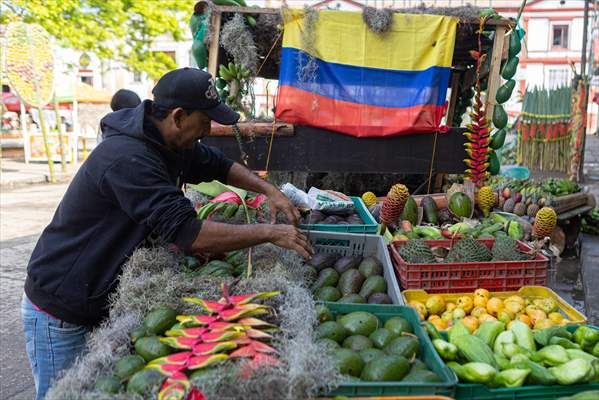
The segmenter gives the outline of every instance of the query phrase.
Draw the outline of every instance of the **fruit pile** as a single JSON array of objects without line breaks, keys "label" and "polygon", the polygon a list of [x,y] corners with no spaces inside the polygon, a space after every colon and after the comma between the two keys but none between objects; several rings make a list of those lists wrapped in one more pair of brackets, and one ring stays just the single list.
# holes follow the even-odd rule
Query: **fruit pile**
[{"label": "fruit pile", "polygon": [[194,256],[185,256],[182,263],[182,270],[191,278],[200,276],[213,277],[236,277],[241,276],[247,271],[248,261],[247,252],[244,250],[238,250],[227,253],[223,260],[212,260],[203,265]]},{"label": "fruit pile", "polygon": [[446,341],[433,326],[428,324],[426,326],[435,348],[439,354],[455,372],[461,382],[483,384],[491,388],[502,387],[514,388],[529,385],[571,385],[599,381],[599,329],[585,326],[578,327],[571,333],[566,327],[558,326],[538,330],[534,333],[526,323],[516,320],[507,327],[502,321],[485,321],[474,333],[462,321],[455,324],[447,333]]},{"label": "fruit pile", "polygon": [[527,298],[517,295],[513,295],[503,299],[496,297],[486,289],[479,288],[471,295],[460,296],[455,302],[448,302],[440,295],[432,295],[423,303],[419,301],[410,301],[409,305],[417,311],[421,319],[429,322],[439,330],[445,330],[452,327],[459,321],[473,334],[484,323],[490,321],[500,321],[508,327],[515,321],[521,322],[533,329],[542,329],[550,327],[567,325],[570,321],[561,314],[557,302],[551,297],[539,298]]},{"label": "fruit pile", "polygon": [[582,231],[585,233],[595,235],[599,235],[599,208],[595,208],[589,213],[584,215],[582,219]]},{"label": "fruit pile", "polygon": [[316,253],[307,263],[305,267],[311,269],[311,275],[316,277],[311,287],[316,300],[351,303],[391,304],[392,300],[387,293],[387,283],[384,277],[384,268],[380,260],[373,256],[364,257],[360,256],[341,256],[335,253]]},{"label": "fruit pile", "polygon": [[362,225],[364,222],[355,209],[341,209],[339,210],[311,210],[309,214],[301,219],[300,224],[319,224],[342,225]]},{"label": "fruit pile", "polygon": [[400,243],[399,250],[399,254],[403,261],[412,264],[451,263],[483,262],[498,261],[519,261],[528,260],[534,257],[534,254],[525,253],[520,250],[518,242],[509,237],[510,236],[498,236],[490,248],[482,241],[470,238],[454,241],[446,241],[447,244],[436,246],[429,246],[425,240],[417,239]]},{"label": "fruit pile", "polygon": [[324,305],[317,305],[317,311],[320,324],[316,330],[316,339],[334,356],[339,370],[342,374],[365,381],[437,382],[443,381],[440,377],[429,369],[427,365],[417,357],[420,352],[420,342],[409,322],[401,317],[393,317],[385,321],[381,321],[372,313],[361,311],[356,311],[343,315],[339,314],[335,320],[332,312]]},{"label": "fruit pile", "polygon": [[250,361],[243,370],[238,371],[241,377],[262,365],[275,365],[279,363],[275,355],[277,351],[267,343],[274,337],[270,334],[278,329],[275,325],[254,317],[270,313],[270,307],[251,302],[278,295],[279,291],[246,295],[229,295],[228,288],[224,285],[222,298],[216,302],[198,298],[184,298],[185,301],[198,305],[203,309],[203,313],[198,315],[177,315],[176,311],[166,306],[153,310],[145,317],[142,325],[131,332],[131,341],[134,346],[135,354],[126,355],[117,362],[114,368],[114,375],[100,379],[95,386],[100,391],[114,394],[124,391],[144,395],[160,386],[159,399],[184,399],[191,389],[191,381],[204,378],[209,379],[210,367],[228,360],[245,359]]}]

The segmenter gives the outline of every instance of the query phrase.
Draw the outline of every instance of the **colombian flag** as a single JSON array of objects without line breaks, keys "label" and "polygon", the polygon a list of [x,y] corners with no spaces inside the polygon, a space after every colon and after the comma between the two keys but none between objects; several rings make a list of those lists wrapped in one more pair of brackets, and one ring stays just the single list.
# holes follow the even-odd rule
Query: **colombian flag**
[{"label": "colombian flag", "polygon": [[363,21],[361,13],[329,10],[319,11],[316,25],[316,41],[310,45],[304,38],[304,10],[286,10],[278,92],[275,118],[289,123],[315,126],[359,137],[379,137],[437,131],[445,110],[445,102],[455,41],[457,19],[452,17],[429,15],[393,14],[392,30],[382,35],[372,33]]}]

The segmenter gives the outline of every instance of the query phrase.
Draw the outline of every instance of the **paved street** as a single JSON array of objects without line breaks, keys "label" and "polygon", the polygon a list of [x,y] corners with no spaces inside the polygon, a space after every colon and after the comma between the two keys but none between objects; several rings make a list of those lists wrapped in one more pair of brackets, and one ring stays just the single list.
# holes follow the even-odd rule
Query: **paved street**
[{"label": "paved street", "polygon": [[25,400],[32,399],[35,394],[34,386],[26,355],[19,306],[26,274],[26,264],[40,233],[50,220],[67,186],[66,184],[54,185],[43,184],[22,187],[18,189],[10,190],[3,189],[0,193],[0,346],[3,350],[0,372],[0,398],[4,400],[13,399]]}]

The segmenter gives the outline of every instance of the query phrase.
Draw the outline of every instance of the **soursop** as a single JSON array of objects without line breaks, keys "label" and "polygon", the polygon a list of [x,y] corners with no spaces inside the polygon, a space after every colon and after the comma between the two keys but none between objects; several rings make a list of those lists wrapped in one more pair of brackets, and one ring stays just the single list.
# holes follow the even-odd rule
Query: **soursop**
[{"label": "soursop", "polygon": [[491,251],[492,252],[493,260],[498,261],[519,261],[526,260],[527,258],[526,254],[520,252],[517,242],[513,239],[508,236],[503,236],[496,238]]},{"label": "soursop", "polygon": [[492,254],[485,244],[474,239],[469,238],[458,241],[450,250],[445,260],[447,262],[481,262],[490,261],[492,258]]},{"label": "soursop", "polygon": [[409,263],[435,263],[436,261],[431,249],[423,240],[414,239],[416,240],[410,240],[399,249],[399,253],[403,260]]}]

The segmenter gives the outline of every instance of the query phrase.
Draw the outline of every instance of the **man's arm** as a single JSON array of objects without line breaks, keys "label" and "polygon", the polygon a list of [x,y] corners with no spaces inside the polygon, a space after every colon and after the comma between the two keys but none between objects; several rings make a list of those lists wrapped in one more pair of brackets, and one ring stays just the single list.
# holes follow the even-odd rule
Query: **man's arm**
[{"label": "man's arm", "polygon": [[235,225],[215,222],[207,220],[203,222],[202,227],[191,247],[191,254],[217,254],[239,249],[247,248],[253,246],[264,243],[269,242],[281,247],[296,251],[300,255],[306,259],[308,259],[313,255],[313,251],[306,237],[298,229],[293,226],[280,224],[274,225],[263,224],[241,225]]},{"label": "man's arm", "polygon": [[299,211],[294,207],[286,196],[277,188],[273,185],[259,177],[251,171],[235,161],[229,170],[227,177],[227,184],[246,190],[264,194],[269,198],[273,224],[276,220],[277,213],[282,211],[293,226],[298,224],[300,216]]}]

